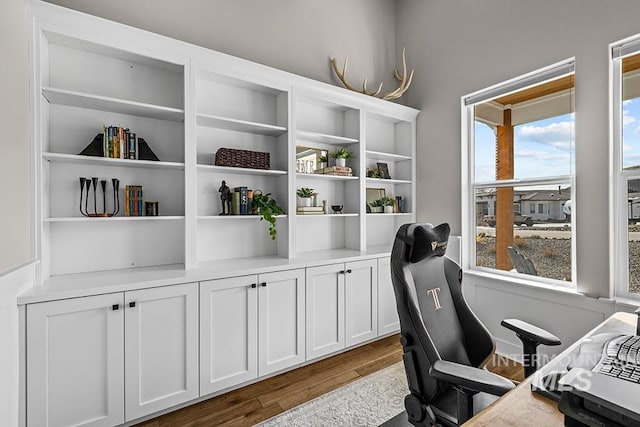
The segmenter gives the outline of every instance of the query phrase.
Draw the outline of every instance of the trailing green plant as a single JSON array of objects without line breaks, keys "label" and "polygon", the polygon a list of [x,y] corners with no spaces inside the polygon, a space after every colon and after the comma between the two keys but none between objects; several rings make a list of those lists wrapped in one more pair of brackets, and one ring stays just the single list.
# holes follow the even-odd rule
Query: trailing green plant
[{"label": "trailing green plant", "polygon": [[354,157],[353,153],[346,148],[338,148],[328,154],[330,157],[335,159],[340,158],[349,159],[347,158],[352,158]]},{"label": "trailing green plant", "polygon": [[297,196],[301,198],[308,198],[312,197],[314,193],[314,189],[312,188],[302,187],[296,191]]},{"label": "trailing green plant", "polygon": [[272,240],[276,240],[276,216],[282,214],[283,210],[278,206],[276,201],[271,197],[271,193],[264,193],[260,190],[255,190],[253,193],[253,197],[252,206],[256,213],[260,216],[260,220],[266,220],[269,224],[269,234]]}]

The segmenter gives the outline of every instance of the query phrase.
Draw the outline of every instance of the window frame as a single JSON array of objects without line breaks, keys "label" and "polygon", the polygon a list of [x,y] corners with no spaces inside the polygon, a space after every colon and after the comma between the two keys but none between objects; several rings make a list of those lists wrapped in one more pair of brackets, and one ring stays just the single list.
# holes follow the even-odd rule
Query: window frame
[{"label": "window frame", "polygon": [[[524,178],[475,182],[475,105],[559,78],[564,75],[575,74],[575,58],[569,58],[565,60],[467,95],[461,97],[461,140],[462,158],[461,165],[462,177],[461,182],[462,204],[462,266],[464,270],[489,277],[504,277],[513,282],[546,287],[550,286],[576,290],[576,214],[572,214],[570,219],[571,233],[571,281],[567,281],[539,276],[533,276],[476,265],[476,239],[475,202],[477,190],[486,188],[512,187],[517,188],[541,185],[562,185],[571,187],[571,200],[575,199],[576,189],[575,168],[573,167],[568,175],[539,178]],[[557,70],[572,68],[563,74]],[[575,133],[574,135],[573,155],[575,156]],[[575,104],[572,112],[575,114]]]},{"label": "window frame", "polygon": [[622,121],[623,111],[623,91],[622,61],[626,57],[640,54],[640,34],[609,44],[609,64],[610,124],[610,163],[611,177],[609,218],[610,216],[610,293],[617,299],[627,299],[635,302],[640,301],[640,294],[629,292],[628,212],[628,181],[640,179],[640,170],[624,169],[623,142],[623,125]]}]

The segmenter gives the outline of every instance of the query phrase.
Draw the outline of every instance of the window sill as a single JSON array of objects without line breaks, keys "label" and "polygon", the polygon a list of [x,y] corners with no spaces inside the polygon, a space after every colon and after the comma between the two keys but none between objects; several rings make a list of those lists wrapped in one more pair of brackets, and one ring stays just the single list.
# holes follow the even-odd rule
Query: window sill
[{"label": "window sill", "polygon": [[622,305],[626,305],[635,308],[639,306],[640,306],[640,295],[634,296],[629,295],[625,295],[623,296],[615,296],[613,299],[616,305],[620,304]]},{"label": "window sill", "polygon": [[556,292],[575,295],[583,295],[582,293],[578,292],[574,284],[568,285],[557,284],[524,278],[518,276],[525,276],[527,275],[497,274],[486,271],[474,270],[465,270],[463,275],[498,281],[510,285],[517,285],[532,289]]}]

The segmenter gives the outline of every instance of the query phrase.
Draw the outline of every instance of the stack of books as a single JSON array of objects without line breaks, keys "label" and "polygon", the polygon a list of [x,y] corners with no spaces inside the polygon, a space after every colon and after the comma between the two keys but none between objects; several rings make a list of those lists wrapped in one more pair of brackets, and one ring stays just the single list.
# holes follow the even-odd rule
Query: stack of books
[{"label": "stack of books", "polygon": [[297,207],[297,214],[300,215],[322,215],[324,214],[323,207],[306,207],[301,206]]},{"label": "stack of books", "polygon": [[130,132],[128,128],[124,128],[117,126],[107,126],[103,126],[104,131],[103,136],[103,157],[123,159],[130,159],[134,160],[138,159],[138,141],[135,133]]},{"label": "stack of books", "polygon": [[352,168],[348,167],[336,166],[332,166],[321,169],[316,169],[313,173],[320,174],[330,175],[345,176],[353,176]]},{"label": "stack of books", "polygon": [[125,216],[143,216],[143,195],[142,186],[138,185],[126,185],[125,188]]}]

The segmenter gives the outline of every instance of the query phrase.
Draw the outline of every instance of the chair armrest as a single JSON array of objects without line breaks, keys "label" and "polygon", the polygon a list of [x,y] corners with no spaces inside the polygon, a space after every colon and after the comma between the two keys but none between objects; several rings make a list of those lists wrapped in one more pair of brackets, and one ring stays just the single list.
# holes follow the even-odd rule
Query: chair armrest
[{"label": "chair armrest", "polygon": [[545,330],[532,325],[518,319],[503,319],[501,325],[513,331],[521,337],[533,342],[550,346],[560,345],[561,343],[559,338]]},{"label": "chair armrest", "polygon": [[473,367],[443,360],[438,360],[430,367],[430,375],[434,378],[444,381],[452,385],[475,391],[488,393],[497,396],[501,396],[515,387],[514,383],[500,376],[483,369]]}]

